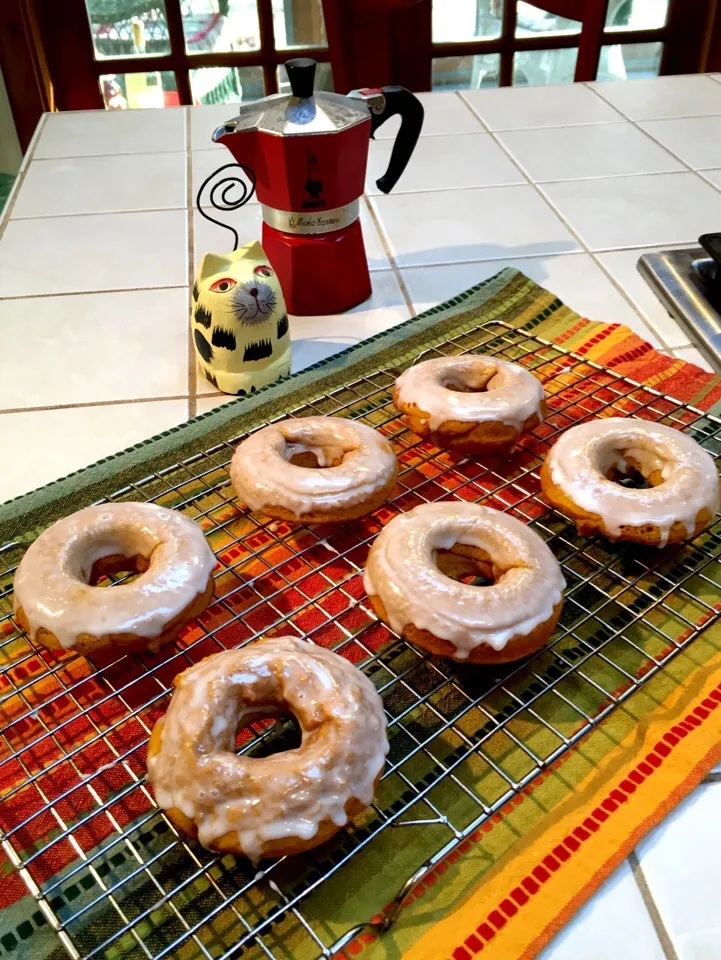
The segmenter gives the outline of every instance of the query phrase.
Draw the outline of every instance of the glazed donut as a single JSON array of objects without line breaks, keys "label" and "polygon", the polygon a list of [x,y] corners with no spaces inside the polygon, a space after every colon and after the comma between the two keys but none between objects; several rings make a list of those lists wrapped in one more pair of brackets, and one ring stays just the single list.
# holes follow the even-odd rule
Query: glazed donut
[{"label": "glazed donut", "polygon": [[[180,513],[148,503],[126,502],[90,506],[54,523],[35,540],[21,560],[14,579],[14,602],[16,619],[30,637],[52,649],[72,649],[85,655],[109,646],[157,651],[161,645],[176,637],[182,628],[204,610],[212,595],[215,558],[199,525]],[[141,574],[136,580],[106,589],[95,586],[102,576],[127,570]]]},{"label": "glazed donut", "polygon": [[[381,700],[370,680],[348,661],[330,651],[294,637],[278,637],[212,655],[179,675],[168,711],[153,729],[147,756],[148,774],[158,803],[180,831],[198,839],[205,848],[245,855],[254,860],[303,852],[327,840],[370,803],[388,751],[386,720]],[[236,730],[254,718],[292,711],[303,731],[300,748],[258,759],[234,753]]]},{"label": "glazed donut", "polygon": [[[538,650],[552,634],[560,614],[565,583],[559,565],[543,540],[523,523],[507,514],[473,503],[458,501],[419,505],[407,513],[396,516],[385,526],[371,548],[364,576],[365,589],[379,617],[395,631],[431,653],[473,663],[498,663],[518,659]],[[461,582],[459,578],[479,575],[494,582],[487,587]]]},{"label": "glazed donut", "polygon": [[371,512],[385,502],[395,486],[398,466],[392,447],[384,437],[369,427],[353,420],[330,417],[308,417],[282,421],[259,430],[241,443],[235,451],[230,468],[232,486],[239,498],[252,509],[272,518],[308,523],[336,522],[354,520]]},{"label": "glazed donut", "polygon": [[[665,425],[632,418],[603,418],[589,421],[570,428],[554,444],[544,462],[540,474],[542,490],[552,506],[573,519],[581,536],[600,533],[609,539],[632,541],[660,547],[695,536],[714,518],[719,508],[719,487],[718,474],[713,458],[688,435]],[[643,489],[627,488],[614,481],[634,474],[643,478],[649,486]]]},{"label": "glazed donut", "polygon": [[454,449],[467,454],[510,451],[522,434],[542,422],[547,412],[544,391],[540,382],[524,367],[500,359],[474,355],[433,358],[410,367],[395,381],[393,404],[402,413],[413,432],[422,437],[429,437],[437,446]]}]

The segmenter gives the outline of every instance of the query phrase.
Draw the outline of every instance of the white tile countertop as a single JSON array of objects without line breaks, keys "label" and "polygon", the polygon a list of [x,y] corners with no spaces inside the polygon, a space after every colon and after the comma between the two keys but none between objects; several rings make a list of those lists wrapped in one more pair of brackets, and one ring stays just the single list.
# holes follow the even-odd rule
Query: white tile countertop
[{"label": "white tile countertop", "polygon": [[[371,148],[368,190],[361,216],[373,281],[373,298],[344,316],[290,319],[296,370],[400,322],[513,264],[590,319],[624,323],[665,351],[709,368],[636,271],[638,257],[650,249],[694,243],[701,233],[721,230],[721,76],[682,76],[614,83],[422,94],[427,119],[416,153],[392,195],[379,195],[373,182],[387,163],[395,121],[385,124]],[[229,400],[198,375],[189,342],[188,285],[204,252],[228,250],[230,235],[194,214],[192,199],[204,177],[232,157],[209,139],[213,128],[234,114],[232,105],[159,111],[85,112],[43,116],[0,224],[0,325],[3,347],[0,387],[0,444],[23,454],[7,459],[0,477],[0,500],[11,498]],[[721,802],[721,768],[654,831],[544,952],[542,960],[717,960],[721,955],[721,832],[714,825]],[[242,242],[259,236],[260,207],[252,202],[235,216]]]}]

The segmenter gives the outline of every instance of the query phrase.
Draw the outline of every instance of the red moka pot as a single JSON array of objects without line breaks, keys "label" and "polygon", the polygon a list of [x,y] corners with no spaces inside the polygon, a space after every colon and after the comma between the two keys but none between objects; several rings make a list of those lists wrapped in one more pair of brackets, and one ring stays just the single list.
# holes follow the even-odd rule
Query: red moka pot
[{"label": "red moka pot", "polygon": [[399,179],[415,147],[423,121],[423,107],[417,98],[403,87],[353,91],[348,97],[321,91],[314,93],[315,61],[301,57],[286,63],[292,92],[241,105],[241,113],[214,132],[213,141],[225,143],[238,163],[252,170],[263,217],[262,245],[280,280],[288,310],[296,315],[321,315],[344,311],[367,299],[372,292],[359,215],[365,180],[370,137],[389,116],[399,114],[402,121],[386,174],[376,183],[382,192],[388,193]]}]

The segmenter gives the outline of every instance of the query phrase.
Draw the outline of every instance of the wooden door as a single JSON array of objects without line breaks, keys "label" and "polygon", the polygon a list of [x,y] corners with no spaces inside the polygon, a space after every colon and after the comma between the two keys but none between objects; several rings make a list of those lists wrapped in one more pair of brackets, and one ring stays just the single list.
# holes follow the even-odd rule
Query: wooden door
[{"label": "wooden door", "polygon": [[[414,80],[416,89],[453,89],[562,83],[580,79],[614,80],[705,70],[709,60],[717,0],[538,0],[537,4],[515,0],[420,0],[418,7],[426,7],[429,36],[417,35],[413,49],[430,53],[395,62],[394,81],[404,83],[407,76]],[[424,22],[416,13],[417,23]]]},{"label": "wooden door", "polygon": [[158,107],[180,104],[236,102],[275,93],[286,84],[283,62],[296,54],[308,55],[319,61],[318,86],[329,88],[332,83],[321,0],[62,0],[22,0],[34,4],[41,27],[58,109]]},{"label": "wooden door", "polygon": [[[319,61],[317,86],[344,92],[355,87],[401,83],[415,90],[474,88],[499,85],[558,83],[572,80],[583,62],[582,78],[616,79],[721,69],[721,8],[717,0],[540,0],[535,4],[518,0],[60,0],[0,0],[0,58],[21,144],[25,147],[43,109],[125,108],[249,100],[287,88],[282,62],[297,54],[309,55]],[[584,10],[607,2],[606,14],[595,26],[590,50],[583,33]]]}]

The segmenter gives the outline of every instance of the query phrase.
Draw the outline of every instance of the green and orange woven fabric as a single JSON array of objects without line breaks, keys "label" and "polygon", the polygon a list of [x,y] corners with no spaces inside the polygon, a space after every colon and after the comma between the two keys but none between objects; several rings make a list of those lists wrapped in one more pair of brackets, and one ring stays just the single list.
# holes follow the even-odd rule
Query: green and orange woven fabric
[{"label": "green and orange woven fabric", "polygon": [[701,410],[713,412],[721,400],[721,375],[709,373],[696,365],[661,352],[624,325],[603,323],[579,317],[570,318],[566,307],[552,312],[548,317],[537,318],[526,325],[528,329],[534,329],[538,335],[625,377],[646,385]]},{"label": "green and orange woven fabric", "polygon": [[[721,453],[720,424],[710,416],[721,407],[721,377],[660,353],[625,327],[585,320],[517,271],[509,270],[421,316],[303,374],[0,508],[0,538],[7,570],[38,531],[58,517],[123,487],[121,498],[151,497],[198,518],[221,562],[215,601],[198,623],[160,654],[95,660],[35,650],[11,622],[11,573],[0,574],[0,960],[59,960],[69,953],[103,960],[238,957],[313,960],[338,941],[337,959],[530,960],[647,832],[721,759],[721,632],[716,619],[721,606],[721,532],[716,524],[692,544],[664,553],[613,548],[600,541],[577,542],[572,526],[550,512],[538,495],[537,468],[551,432],[526,442],[507,463],[491,467],[422,450],[388,409],[393,372],[442,343],[517,359],[547,378],[553,431],[613,402],[615,412],[676,418],[715,454]],[[176,837],[143,784],[148,731],[165,710],[169,683],[188,663],[280,624],[359,661],[374,657],[369,675],[382,690],[391,721],[388,775],[379,784],[375,807],[310,857],[290,858],[270,868],[209,853]],[[493,686],[487,672],[460,667],[449,675],[394,636],[366,608],[360,571],[366,542],[396,511],[413,505],[422,489],[426,498],[457,496],[516,511],[541,528],[563,565],[568,585],[560,639],[527,667],[509,668],[502,686]],[[332,413],[340,396],[347,412],[385,431],[397,446],[404,492],[371,518],[337,530],[261,524],[242,511],[227,489],[227,440],[290,410]],[[411,888],[393,926],[379,932],[402,884],[431,856],[436,864]],[[509,782],[524,784],[506,801]],[[510,500],[511,480],[524,489]],[[369,384],[361,396],[349,384]],[[535,774],[529,756],[543,758]],[[260,924],[260,939],[246,938]]]}]

